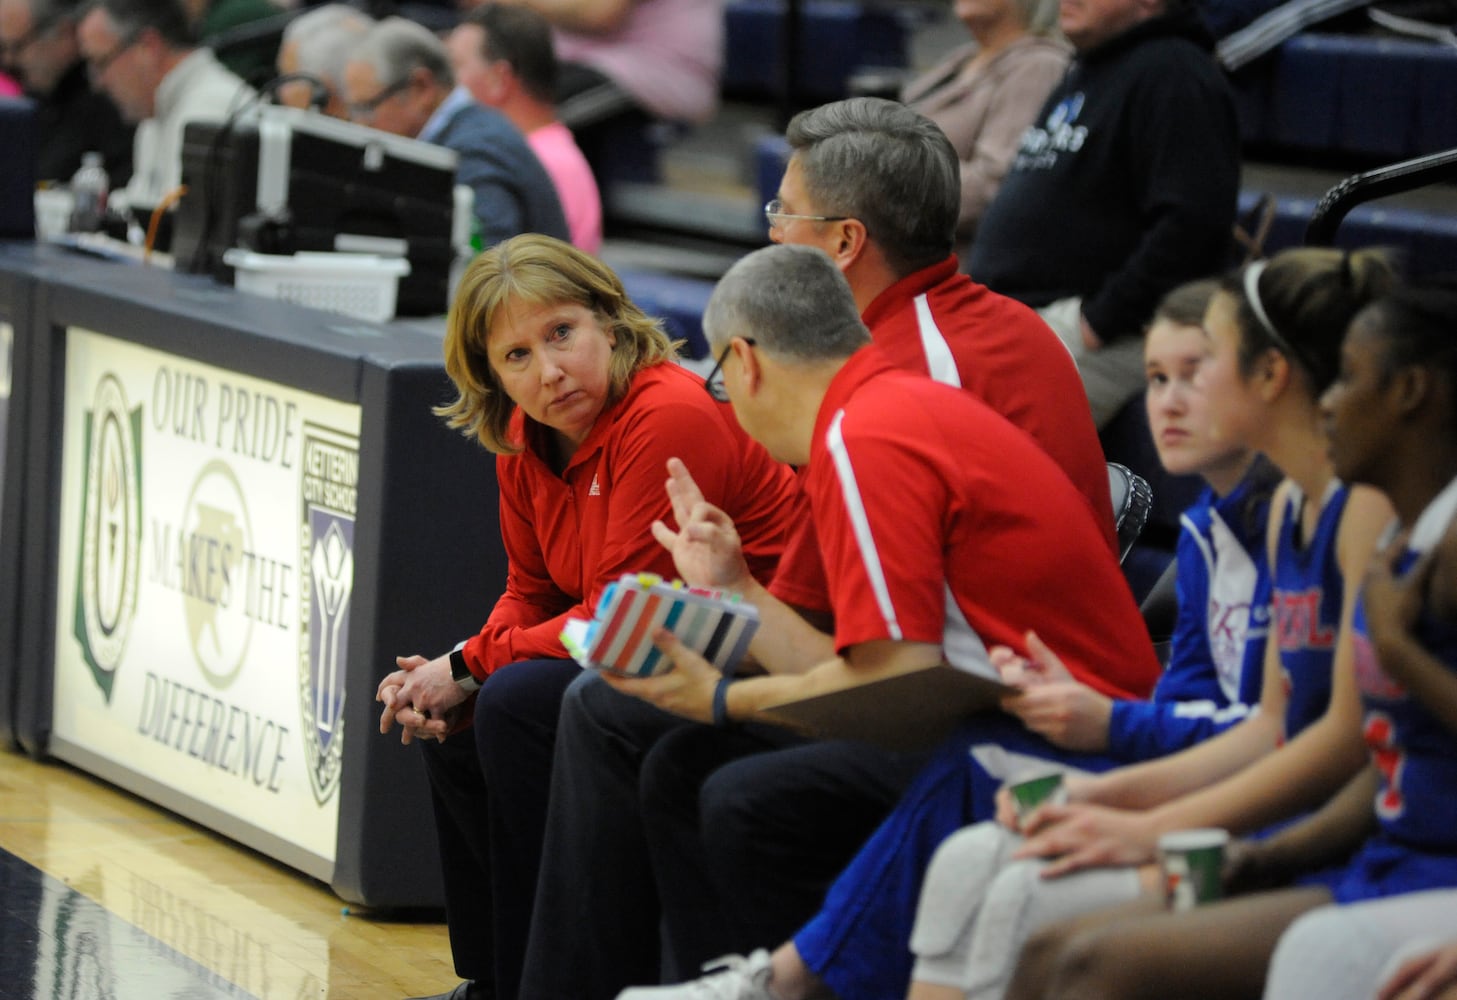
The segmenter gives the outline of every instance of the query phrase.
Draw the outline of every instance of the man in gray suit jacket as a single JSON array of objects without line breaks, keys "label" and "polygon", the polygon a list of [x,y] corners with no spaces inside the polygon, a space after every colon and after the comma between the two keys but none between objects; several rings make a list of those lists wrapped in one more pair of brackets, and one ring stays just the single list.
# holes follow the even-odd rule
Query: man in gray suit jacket
[{"label": "man in gray suit jacket", "polygon": [[457,181],[473,189],[480,242],[484,247],[521,232],[537,232],[567,240],[570,236],[553,184],[522,135],[504,116],[475,102],[466,90],[456,87],[444,45],[423,26],[394,16],[372,27],[344,67],[343,94],[350,118],[357,123],[450,148],[458,153]]}]

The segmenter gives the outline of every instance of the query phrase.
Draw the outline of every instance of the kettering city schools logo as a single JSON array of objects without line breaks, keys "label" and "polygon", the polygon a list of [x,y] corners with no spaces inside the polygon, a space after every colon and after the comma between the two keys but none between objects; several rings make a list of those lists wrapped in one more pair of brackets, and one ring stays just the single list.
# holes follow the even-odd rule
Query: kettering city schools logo
[{"label": "kettering city schools logo", "polygon": [[109,704],[116,671],[124,650],[137,605],[141,549],[141,407],[130,411],[120,382],[109,373],[98,382],[92,408],[85,416],[83,427],[83,511],[73,633],[81,645],[81,653],[105,699]]},{"label": "kettering city schools logo", "polygon": [[357,508],[359,455],[357,437],[308,423],[303,434],[301,472],[301,636],[299,685],[305,747],[311,784],[317,802],[321,805],[333,795],[341,775],[348,626],[353,582],[355,513]]}]

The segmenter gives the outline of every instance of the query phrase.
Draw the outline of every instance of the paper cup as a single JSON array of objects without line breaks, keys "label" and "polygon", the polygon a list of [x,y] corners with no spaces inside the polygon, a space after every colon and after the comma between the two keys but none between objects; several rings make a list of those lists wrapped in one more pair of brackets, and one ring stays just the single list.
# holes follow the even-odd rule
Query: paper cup
[{"label": "paper cup", "polygon": [[1171,832],[1159,838],[1158,850],[1167,904],[1171,910],[1181,911],[1222,899],[1222,873],[1225,848],[1229,840],[1228,831],[1212,828]]},{"label": "paper cup", "polygon": [[57,239],[67,232],[74,201],[71,191],[63,187],[38,188],[34,195],[36,239],[44,241]]},{"label": "paper cup", "polygon": [[1063,785],[1063,776],[1061,772],[1050,772],[1026,778],[1011,785],[1009,789],[1015,804],[1019,822],[1024,821],[1036,808],[1045,803],[1061,804],[1066,801],[1066,794]]}]

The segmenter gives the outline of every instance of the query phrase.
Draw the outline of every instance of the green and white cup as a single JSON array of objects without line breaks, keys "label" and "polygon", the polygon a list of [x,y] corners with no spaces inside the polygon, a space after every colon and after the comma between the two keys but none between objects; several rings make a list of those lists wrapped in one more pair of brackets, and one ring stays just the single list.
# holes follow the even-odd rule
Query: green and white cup
[{"label": "green and white cup", "polygon": [[1222,874],[1225,849],[1230,837],[1224,829],[1208,828],[1172,832],[1159,837],[1158,851],[1166,899],[1169,909],[1176,911],[1186,910],[1221,899],[1223,895]]},{"label": "green and white cup", "polygon": [[1009,787],[1015,805],[1019,823],[1024,822],[1036,808],[1046,803],[1061,804],[1066,802],[1066,791],[1063,785],[1063,774],[1059,771],[1042,773],[1022,779]]}]

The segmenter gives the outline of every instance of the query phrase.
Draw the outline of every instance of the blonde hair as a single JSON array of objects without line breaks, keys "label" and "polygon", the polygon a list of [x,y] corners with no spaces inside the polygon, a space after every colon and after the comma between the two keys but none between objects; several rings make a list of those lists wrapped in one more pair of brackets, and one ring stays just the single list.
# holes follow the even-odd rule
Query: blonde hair
[{"label": "blonde hair", "polygon": [[573,303],[591,310],[616,340],[610,356],[607,406],[623,396],[633,376],[645,367],[675,358],[678,344],[670,340],[659,321],[649,317],[629,299],[619,278],[605,264],[560,240],[539,234],[523,234],[500,242],[477,257],[464,272],[448,315],[444,349],[445,368],[458,393],[456,400],[433,410],[449,424],[496,454],[517,454],[525,443],[507,438],[516,403],[507,395],[489,361],[487,342],[494,319],[511,303],[550,305]]}]

